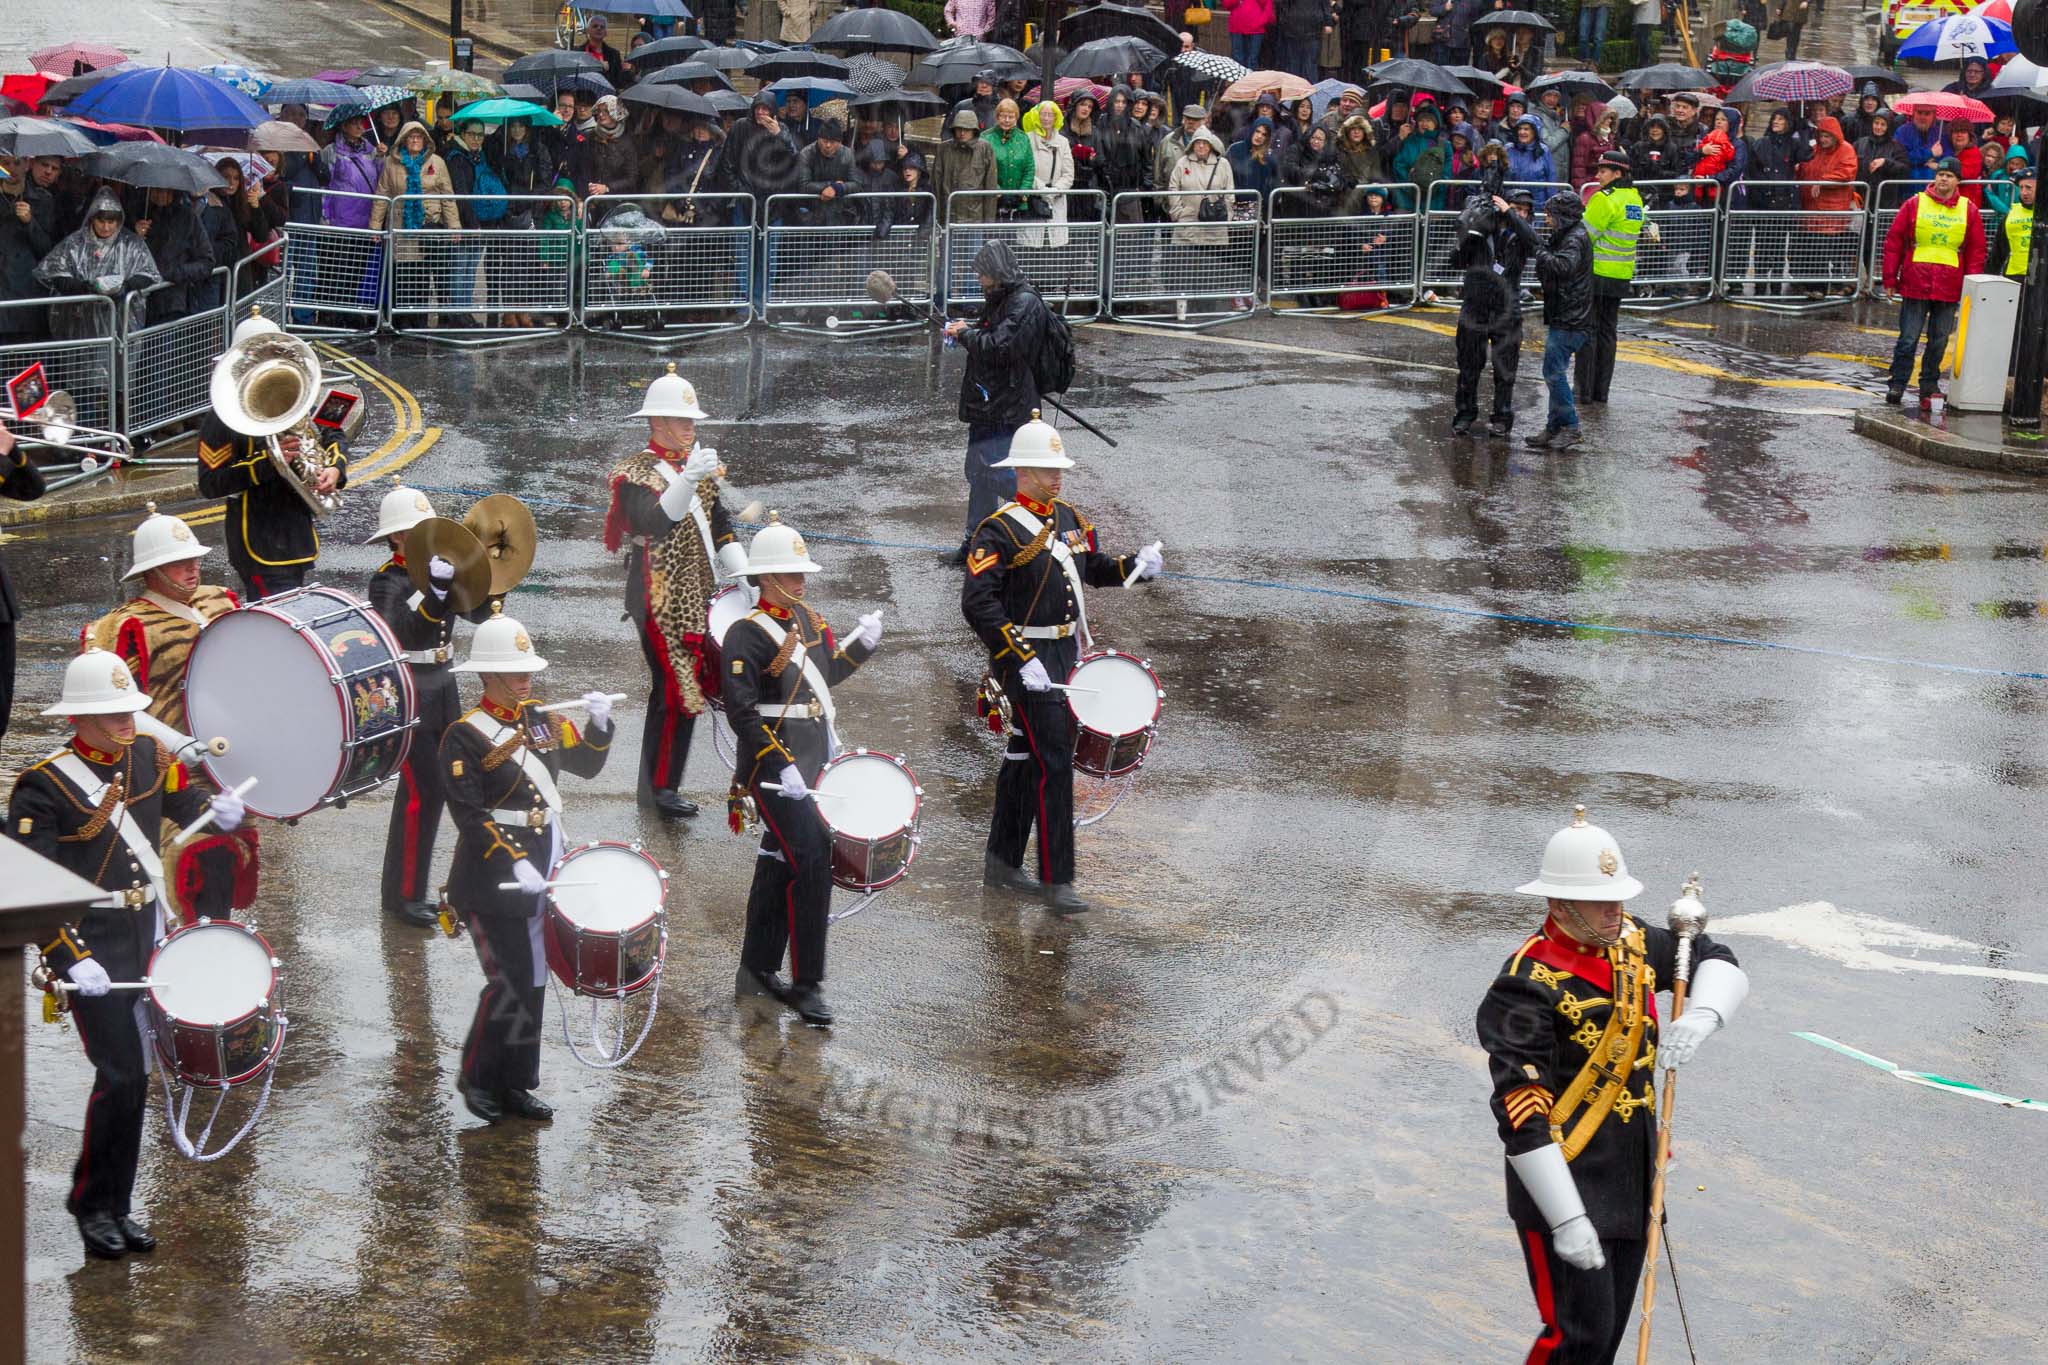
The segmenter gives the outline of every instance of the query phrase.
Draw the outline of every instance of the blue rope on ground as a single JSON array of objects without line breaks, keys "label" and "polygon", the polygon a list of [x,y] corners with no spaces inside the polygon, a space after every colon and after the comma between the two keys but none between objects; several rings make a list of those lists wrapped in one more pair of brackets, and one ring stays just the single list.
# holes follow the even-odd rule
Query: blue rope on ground
[{"label": "blue rope on ground", "polygon": [[[2001,669],[1769,641],[1704,632],[1597,623],[1394,597],[1361,591],[1268,580],[1168,572],[1160,576],[1174,581],[1303,594],[1473,619],[1602,634],[1692,642],[1789,653],[1879,665],[1915,668],[1974,676],[2048,682],[2048,672]],[[849,545],[943,554],[952,547],[913,542],[901,542],[807,531],[806,539]],[[604,510],[592,505],[525,496],[526,503],[595,513]],[[486,491],[420,484],[411,485],[425,491],[481,498]]]}]

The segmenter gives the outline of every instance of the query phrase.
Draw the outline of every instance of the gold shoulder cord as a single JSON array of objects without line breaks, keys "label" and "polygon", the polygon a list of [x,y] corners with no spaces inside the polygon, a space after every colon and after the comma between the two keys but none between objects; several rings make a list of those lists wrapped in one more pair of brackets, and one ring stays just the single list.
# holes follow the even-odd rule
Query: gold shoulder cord
[{"label": "gold shoulder cord", "polygon": [[[1646,989],[1654,989],[1654,970],[1649,967],[1638,936],[1630,936],[1607,950],[1614,980],[1613,1005],[1604,1031],[1590,1050],[1589,1059],[1549,1112],[1550,1132],[1569,1162],[1580,1154],[1613,1109],[1618,1098],[1626,1089],[1648,1022],[1643,1003]],[[1567,1134],[1564,1127],[1581,1105],[1585,1106]]]},{"label": "gold shoulder cord", "polygon": [[491,748],[482,759],[483,770],[487,772],[495,771],[518,749],[526,743],[526,734],[524,725],[516,722],[511,725],[511,733]]}]

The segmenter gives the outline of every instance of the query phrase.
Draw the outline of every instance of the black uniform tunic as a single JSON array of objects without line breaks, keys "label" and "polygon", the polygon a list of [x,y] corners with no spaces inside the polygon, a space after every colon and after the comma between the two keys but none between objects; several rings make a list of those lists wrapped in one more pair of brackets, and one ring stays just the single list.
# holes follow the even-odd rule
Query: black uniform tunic
[{"label": "black uniform tunic", "polygon": [[[91,956],[114,982],[140,980],[155,947],[159,910],[147,873],[118,830],[54,764],[66,753],[76,753],[111,797],[118,796],[146,840],[154,838],[165,817],[183,826],[206,808],[206,796],[183,784],[182,772],[154,739],[144,736],[119,753],[104,753],[77,741],[23,772],[13,787],[7,829],[14,839],[98,886],[123,895],[130,904],[92,908],[41,950],[52,972],[65,975],[77,961]],[[71,996],[72,1017],[97,1074],[86,1111],[83,1142],[66,1208],[73,1213],[129,1214],[147,1098],[147,1073],[133,992],[114,992],[98,998]]]},{"label": "black uniform tunic", "polygon": [[[234,432],[209,409],[199,430],[198,481],[202,497],[226,498],[225,533],[229,562],[243,581],[250,599],[258,599],[302,586],[316,558],[320,546],[311,511],[273,464],[265,440]],[[338,469],[342,487],[347,484],[346,447],[337,432],[323,447],[327,459]]]},{"label": "black uniform tunic", "polygon": [[[962,593],[962,613],[991,654],[991,670],[1009,697],[1014,723],[998,781],[987,851],[1010,867],[1020,867],[1035,823],[1039,829],[1040,879],[1047,884],[1068,884],[1074,880],[1073,799],[1074,721],[1063,691],[1032,692],[1024,687],[1019,671],[1033,657],[1040,659],[1053,683],[1065,682],[1078,663],[1080,607],[1067,576],[1048,548],[1054,534],[1068,547],[1086,587],[1122,586],[1133,566],[1133,556],[1111,556],[1098,551],[1093,527],[1069,504],[1056,498],[1050,506],[1021,497],[981,522],[970,542]],[[1035,542],[1004,509],[1019,505],[1048,529],[1044,543]],[[1072,627],[1063,638],[1025,640],[1022,627]]]}]

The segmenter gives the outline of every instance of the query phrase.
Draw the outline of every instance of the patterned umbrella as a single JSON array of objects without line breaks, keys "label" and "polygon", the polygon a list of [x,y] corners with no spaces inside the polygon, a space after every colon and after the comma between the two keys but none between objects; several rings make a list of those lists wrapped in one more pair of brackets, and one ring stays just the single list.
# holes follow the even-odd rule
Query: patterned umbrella
[{"label": "patterned umbrella", "polygon": [[[1068,104],[1077,94],[1086,93],[1092,96],[1099,104],[1108,97],[1109,90],[1107,86],[1081,78],[1070,78],[1056,77],[1054,84],[1055,99],[1062,104]],[[1040,87],[1034,86],[1026,91],[1026,100],[1036,104],[1040,98]]]},{"label": "patterned umbrella", "polygon": [[413,97],[407,91],[394,86],[374,86],[355,91],[356,98],[348,103],[336,105],[325,120],[325,128],[334,128],[352,117],[368,117],[378,109],[403,102]]},{"label": "patterned umbrella", "polygon": [[1794,102],[1823,100],[1846,94],[1854,88],[1853,78],[1841,68],[1817,62],[1794,61],[1786,63],[1775,70],[1755,76],[1749,84],[1755,98]]},{"label": "patterned umbrella", "polygon": [[2017,52],[2010,23],[1968,14],[1951,16],[1921,25],[1898,49],[1898,57],[1939,61],[1975,58],[1983,59]]},{"label": "patterned umbrella", "polygon": [[1177,67],[1187,70],[1206,80],[1228,83],[1237,81],[1250,74],[1249,69],[1225,56],[1197,49],[1193,51],[1178,53],[1163,64],[1162,69]]},{"label": "patterned umbrella", "polygon": [[887,59],[867,54],[860,54],[849,57],[847,83],[862,97],[881,96],[900,91],[903,83],[903,69]]},{"label": "patterned umbrella", "polygon": [[1896,112],[1909,115],[1921,109],[1931,109],[1939,120],[1967,121],[1973,123],[1990,123],[1993,118],[1991,111],[1983,103],[1962,95],[1945,92],[1914,92],[1895,99],[1892,107]]},{"label": "patterned umbrella", "polygon": [[404,82],[404,87],[413,94],[437,96],[458,96],[470,98],[498,97],[503,95],[503,87],[499,83],[470,72],[449,68],[436,68],[425,71]]},{"label": "patterned umbrella", "polygon": [[99,83],[70,103],[70,111],[103,121],[122,122],[153,128],[178,130],[253,127],[269,119],[269,113],[243,93],[202,72],[175,67],[128,70]]},{"label": "patterned umbrella", "polygon": [[239,64],[224,63],[200,68],[199,70],[255,99],[261,100],[272,84],[270,80]]},{"label": "patterned umbrella", "polygon": [[121,64],[127,60],[127,54],[111,44],[87,42],[69,42],[41,49],[30,54],[29,61],[32,69],[62,78],[88,71]]},{"label": "patterned umbrella", "polygon": [[275,82],[264,94],[261,102],[273,106],[289,104],[332,106],[357,100],[360,93],[356,89],[337,82],[316,78],[302,78]]},{"label": "patterned umbrella", "polygon": [[938,45],[937,39],[915,18],[895,10],[877,7],[845,9],[827,19],[812,31],[809,41],[816,47],[855,52],[895,51],[921,53],[933,51]]},{"label": "patterned umbrella", "polygon": [[1152,44],[1136,38],[1118,36],[1089,41],[1072,50],[1056,70],[1056,75],[1115,79],[1131,72],[1150,72],[1163,60],[1166,54]]}]

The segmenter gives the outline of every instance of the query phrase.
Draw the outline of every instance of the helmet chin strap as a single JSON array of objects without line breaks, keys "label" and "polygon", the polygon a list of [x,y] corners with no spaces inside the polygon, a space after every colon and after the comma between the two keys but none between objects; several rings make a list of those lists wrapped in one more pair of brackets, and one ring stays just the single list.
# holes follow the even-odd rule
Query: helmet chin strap
[{"label": "helmet chin strap", "polygon": [[1569,901],[1560,901],[1559,904],[1570,921],[1577,935],[1587,942],[1603,947],[1612,946],[1620,941],[1621,933],[1619,923],[1613,935],[1603,934],[1589,926],[1576,909],[1576,903]]}]

